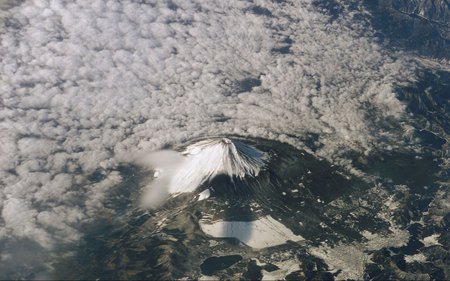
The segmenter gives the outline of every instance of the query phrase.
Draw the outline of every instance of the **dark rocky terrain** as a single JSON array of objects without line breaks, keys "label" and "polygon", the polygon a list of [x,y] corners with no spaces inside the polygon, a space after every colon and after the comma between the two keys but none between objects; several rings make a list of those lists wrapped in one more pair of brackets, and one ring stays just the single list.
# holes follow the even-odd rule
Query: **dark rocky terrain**
[{"label": "dark rocky terrain", "polygon": [[439,58],[450,59],[450,2],[447,0],[366,0],[365,5],[373,12],[372,25],[382,33],[381,37],[387,36],[394,46],[417,51],[423,55]]}]

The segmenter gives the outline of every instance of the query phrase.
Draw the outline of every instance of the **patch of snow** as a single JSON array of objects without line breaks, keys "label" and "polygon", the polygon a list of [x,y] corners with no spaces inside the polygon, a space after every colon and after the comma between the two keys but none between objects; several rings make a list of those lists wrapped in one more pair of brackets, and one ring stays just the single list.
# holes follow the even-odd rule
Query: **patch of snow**
[{"label": "patch of snow", "polygon": [[203,191],[199,194],[198,201],[201,201],[209,198],[210,196],[210,191],[211,190],[207,189]]},{"label": "patch of snow", "polygon": [[266,216],[254,221],[224,221],[222,220],[211,223],[204,220],[200,220],[200,226],[203,232],[213,237],[220,238],[235,238],[252,248],[258,249],[280,245],[286,243],[288,240],[297,241],[305,240],[302,236],[295,234],[281,223],[270,216]]}]

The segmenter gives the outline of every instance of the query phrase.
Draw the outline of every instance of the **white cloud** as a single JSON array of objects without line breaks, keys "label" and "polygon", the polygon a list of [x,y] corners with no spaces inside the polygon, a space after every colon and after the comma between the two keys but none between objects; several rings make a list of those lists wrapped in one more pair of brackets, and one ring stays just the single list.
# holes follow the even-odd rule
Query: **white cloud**
[{"label": "white cloud", "polygon": [[252,221],[223,221],[221,220],[213,222],[208,222],[200,219],[200,227],[206,234],[216,238],[227,238],[231,237],[239,240],[243,243],[253,248],[260,249],[284,244],[289,240],[298,242],[304,240],[303,236],[296,235],[289,229],[281,223],[269,216]]},{"label": "white cloud", "polygon": [[24,237],[29,238],[34,238],[32,239],[45,247],[52,247],[53,243],[51,235],[41,228],[36,224],[36,218],[38,215],[38,211],[33,209],[28,201],[15,198],[12,198],[7,201],[3,207],[2,212],[2,217],[5,223],[5,224],[14,236],[22,238]]}]

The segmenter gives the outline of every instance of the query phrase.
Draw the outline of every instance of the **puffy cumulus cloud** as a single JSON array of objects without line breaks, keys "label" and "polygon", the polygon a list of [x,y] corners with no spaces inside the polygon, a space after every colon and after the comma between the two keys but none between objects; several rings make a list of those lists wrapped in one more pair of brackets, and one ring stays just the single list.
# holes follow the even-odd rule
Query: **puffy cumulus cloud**
[{"label": "puffy cumulus cloud", "polygon": [[50,235],[42,228],[38,227],[37,222],[38,211],[32,208],[28,201],[15,198],[10,198],[4,205],[2,211],[2,217],[4,221],[8,228],[14,236],[21,237],[33,237],[33,239],[39,243],[44,246],[50,247],[53,243]]},{"label": "puffy cumulus cloud", "polygon": [[[0,181],[1,233],[3,240],[15,236],[32,239],[49,249],[53,242],[73,242],[79,237],[80,224],[90,220],[101,210],[109,189],[120,181],[120,174],[108,170],[124,155],[143,149],[153,149],[199,136],[229,134],[270,138],[302,145],[296,137],[306,133],[318,133],[323,146],[316,154],[332,159],[340,151],[354,149],[361,151],[372,149],[380,134],[387,143],[395,138],[378,124],[385,118],[403,119],[404,111],[393,90],[397,83],[402,83],[412,76],[413,66],[399,54],[389,54],[371,38],[373,33],[363,20],[369,16],[363,9],[345,10],[340,17],[331,22],[328,16],[320,13],[307,1],[186,1],[36,0],[24,2],[10,9],[2,19],[0,54]],[[91,182],[86,176],[101,168],[106,176],[99,182]]]}]

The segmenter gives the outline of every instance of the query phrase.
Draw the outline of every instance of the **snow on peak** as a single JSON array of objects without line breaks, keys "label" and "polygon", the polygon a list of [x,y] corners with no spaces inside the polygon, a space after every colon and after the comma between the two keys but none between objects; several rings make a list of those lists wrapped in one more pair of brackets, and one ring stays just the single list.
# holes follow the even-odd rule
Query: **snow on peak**
[{"label": "snow on peak", "polygon": [[[191,192],[195,191],[202,183],[212,179],[218,175],[226,175],[232,178],[237,177],[241,179],[247,176],[256,177],[265,165],[266,154],[253,147],[236,140],[232,140],[227,138],[214,138],[199,141],[186,147],[184,151],[180,153],[172,151],[160,151],[152,153],[145,162],[153,169],[158,171],[158,175],[148,187],[143,196],[145,202],[153,202],[155,198],[161,198],[160,194],[163,194],[175,196],[182,193]],[[156,204],[152,203],[144,205],[154,206]],[[158,204],[162,201],[157,200]]]},{"label": "snow on peak", "polygon": [[215,138],[200,141],[188,146],[182,153],[186,158],[184,163],[173,176],[170,182],[169,193],[176,193],[191,192],[204,182],[222,174],[227,175],[231,177],[235,176],[241,178],[248,176],[257,176],[264,165],[265,154],[258,150],[241,142],[224,138]]}]

